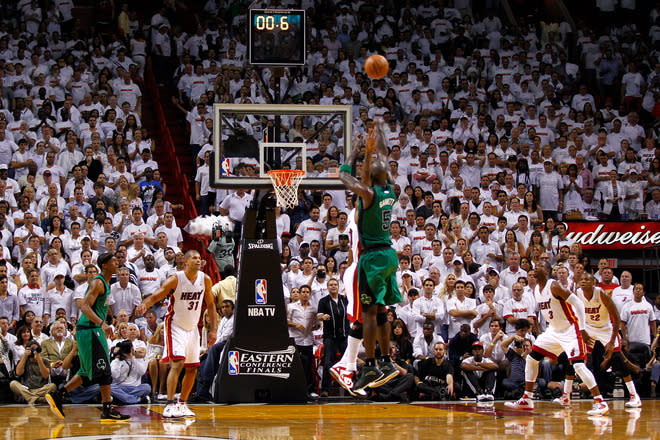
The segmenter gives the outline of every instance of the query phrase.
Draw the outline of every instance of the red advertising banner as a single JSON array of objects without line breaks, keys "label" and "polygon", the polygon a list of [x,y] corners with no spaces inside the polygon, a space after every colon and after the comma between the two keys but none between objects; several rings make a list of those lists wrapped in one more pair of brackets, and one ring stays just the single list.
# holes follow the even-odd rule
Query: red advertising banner
[{"label": "red advertising banner", "polygon": [[601,250],[640,250],[646,247],[654,245],[660,245],[660,222],[601,222],[567,221],[568,231],[567,237],[579,243],[584,249]]}]

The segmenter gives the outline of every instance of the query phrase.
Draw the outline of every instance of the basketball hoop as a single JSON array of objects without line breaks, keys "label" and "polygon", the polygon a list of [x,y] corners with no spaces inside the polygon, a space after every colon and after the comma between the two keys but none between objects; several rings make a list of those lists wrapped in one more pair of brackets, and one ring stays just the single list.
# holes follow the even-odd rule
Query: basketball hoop
[{"label": "basketball hoop", "polygon": [[299,184],[305,174],[304,170],[292,170],[282,169],[280,170],[271,170],[267,172],[275,190],[277,198],[277,204],[284,208],[294,208],[298,203],[298,199],[297,192]]}]

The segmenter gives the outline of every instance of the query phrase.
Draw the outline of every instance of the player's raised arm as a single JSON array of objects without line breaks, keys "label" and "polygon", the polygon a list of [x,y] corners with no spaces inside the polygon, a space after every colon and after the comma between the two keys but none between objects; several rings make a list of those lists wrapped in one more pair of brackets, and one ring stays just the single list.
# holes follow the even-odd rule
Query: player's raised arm
[{"label": "player's raised arm", "polygon": [[366,157],[363,167],[363,180],[362,182],[357,179],[351,174],[352,170],[352,165],[357,158],[360,151],[360,147],[358,142],[354,142],[349,156],[347,159],[347,163],[341,166],[339,177],[346,187],[349,190],[361,197],[365,203],[369,202],[369,205],[373,197],[373,190],[368,183],[364,180],[364,176],[369,174],[367,164]]},{"label": "player's raised arm", "polygon": [[[382,162],[383,165],[387,165],[389,162],[389,157],[388,159],[389,152],[387,147],[387,143],[385,131],[385,124],[381,119],[376,121],[374,137],[375,135],[375,151],[377,155],[378,160]],[[389,183],[393,185],[395,181],[391,174],[390,168],[389,166],[385,166],[387,174],[387,179]]]},{"label": "player's raised arm", "polygon": [[150,307],[154,304],[163,299],[168,295],[175,290],[178,284],[178,280],[176,274],[174,274],[167,278],[166,280],[157,291],[145,298],[141,304],[136,307],[135,311],[135,315],[138,316],[143,315],[146,311]]}]

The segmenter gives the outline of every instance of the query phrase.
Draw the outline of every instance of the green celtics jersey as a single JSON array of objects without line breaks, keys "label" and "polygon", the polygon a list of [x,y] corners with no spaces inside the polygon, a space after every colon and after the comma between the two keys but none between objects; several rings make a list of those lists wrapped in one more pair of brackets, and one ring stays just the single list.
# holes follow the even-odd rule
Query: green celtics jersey
[{"label": "green celtics jersey", "polygon": [[[110,287],[106,281],[101,274],[100,274],[93,278],[96,279],[100,279],[103,283],[105,287],[105,290],[103,294],[98,296],[92,306],[92,309],[98,317],[99,316],[102,320],[105,320],[110,300]],[[80,326],[98,327],[97,323],[92,323],[86,315],[82,314],[78,322]]]},{"label": "green celtics jersey", "polygon": [[392,212],[392,208],[397,196],[393,192],[391,185],[387,184],[383,187],[377,186],[373,186],[374,196],[371,205],[366,210],[360,197],[358,204],[358,228],[360,241],[363,249],[367,249],[376,247],[391,246],[390,227]]}]

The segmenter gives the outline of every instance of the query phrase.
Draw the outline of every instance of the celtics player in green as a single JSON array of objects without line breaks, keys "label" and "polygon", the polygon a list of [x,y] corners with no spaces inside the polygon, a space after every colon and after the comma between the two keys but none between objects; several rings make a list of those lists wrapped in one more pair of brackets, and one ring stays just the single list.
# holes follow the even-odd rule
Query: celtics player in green
[{"label": "celtics player in green", "polygon": [[[387,319],[387,306],[402,302],[396,278],[398,260],[396,252],[392,247],[390,232],[390,225],[393,205],[397,198],[392,188],[387,163],[387,152],[382,121],[378,121],[375,126],[369,133],[366,140],[366,151],[362,171],[361,181],[351,175],[352,169],[351,165],[345,164],[340,168],[340,178],[347,188],[359,196],[358,205],[357,225],[361,249],[358,261],[358,280],[359,298],[362,309],[363,342],[366,353],[365,365],[361,369],[358,377],[353,386],[353,391],[358,392],[367,387],[373,388],[381,386],[398,375],[399,371],[390,359],[390,325]],[[353,164],[360,148],[355,145],[348,162]],[[375,357],[376,341],[382,355],[377,364]]]},{"label": "celtics player in green", "polygon": [[111,387],[112,379],[105,330],[109,328],[105,321],[110,299],[110,287],[108,283],[113,274],[117,273],[118,265],[116,257],[108,252],[98,256],[97,263],[102,272],[91,280],[82,304],[80,308],[82,315],[76,325],[76,339],[80,363],[80,369],[63,388],[52,393],[46,394],[46,398],[54,414],[64,420],[62,401],[65,394],[81,385],[99,384],[103,405],[101,417],[101,422],[127,421],[130,417],[120,413],[111,407]]}]

